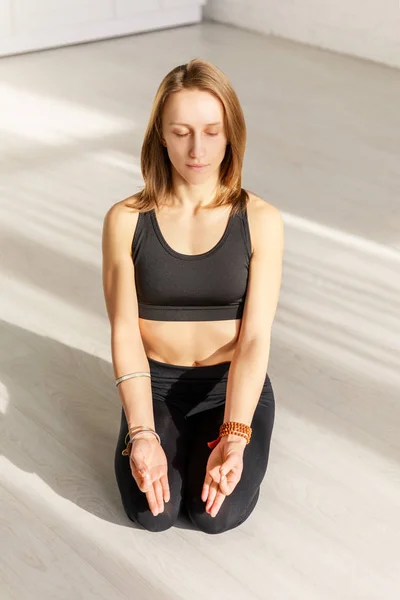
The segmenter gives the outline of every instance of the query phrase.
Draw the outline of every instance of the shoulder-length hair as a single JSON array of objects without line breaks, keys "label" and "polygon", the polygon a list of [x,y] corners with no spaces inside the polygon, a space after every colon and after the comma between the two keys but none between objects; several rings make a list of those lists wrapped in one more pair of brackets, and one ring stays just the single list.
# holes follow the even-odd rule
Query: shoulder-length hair
[{"label": "shoulder-length hair", "polygon": [[172,191],[172,179],[171,164],[166,148],[162,143],[162,113],[165,102],[170,94],[187,89],[196,89],[209,92],[221,101],[224,108],[224,125],[228,142],[223,160],[220,166],[220,172],[216,195],[209,208],[232,204],[232,213],[236,213],[244,208],[249,199],[248,192],[241,187],[242,179],[242,168],[246,142],[246,126],[243,112],[237,95],[226,75],[212,63],[201,59],[194,59],[186,64],[175,67],[163,79],[155,95],[141,151],[141,168],[145,187],[131,198],[129,206],[141,212],[146,212],[160,206],[165,201],[169,199]]}]

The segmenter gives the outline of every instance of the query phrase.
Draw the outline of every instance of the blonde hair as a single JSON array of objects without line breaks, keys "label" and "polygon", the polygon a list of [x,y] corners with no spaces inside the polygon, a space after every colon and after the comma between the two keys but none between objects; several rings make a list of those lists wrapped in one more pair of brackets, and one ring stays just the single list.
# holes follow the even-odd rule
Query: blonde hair
[{"label": "blonde hair", "polygon": [[228,141],[224,158],[220,166],[220,175],[214,202],[208,206],[212,208],[228,204],[232,204],[232,214],[244,208],[249,198],[248,192],[241,187],[243,161],[246,143],[246,126],[243,111],[236,93],[226,75],[212,63],[201,59],[194,59],[186,64],[175,67],[163,79],[156,93],[141,150],[141,169],[145,185],[143,189],[134,195],[129,206],[143,212],[151,210],[170,197],[172,190],[172,182],[171,165],[166,148],[162,143],[162,111],[168,96],[172,93],[188,89],[196,89],[209,92],[221,101],[224,108],[224,122],[226,135]]}]

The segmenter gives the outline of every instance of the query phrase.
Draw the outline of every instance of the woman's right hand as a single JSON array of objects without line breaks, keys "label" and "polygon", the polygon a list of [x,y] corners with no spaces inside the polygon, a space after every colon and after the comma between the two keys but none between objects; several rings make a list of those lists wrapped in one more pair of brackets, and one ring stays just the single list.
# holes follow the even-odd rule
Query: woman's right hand
[{"label": "woman's right hand", "polygon": [[170,498],[170,492],[167,474],[168,467],[166,456],[162,447],[155,436],[149,433],[144,433],[135,436],[131,447],[130,456],[130,463],[132,474],[140,490],[146,494],[147,499],[151,512],[155,516],[164,511],[164,502],[168,502]]}]

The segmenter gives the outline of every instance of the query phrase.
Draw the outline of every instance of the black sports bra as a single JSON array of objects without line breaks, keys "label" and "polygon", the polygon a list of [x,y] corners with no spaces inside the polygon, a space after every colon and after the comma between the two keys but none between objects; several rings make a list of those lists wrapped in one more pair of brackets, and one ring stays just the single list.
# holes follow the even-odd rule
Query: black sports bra
[{"label": "black sports bra", "polygon": [[136,228],[132,242],[132,257],[134,264],[139,316],[144,319],[164,321],[208,321],[238,319],[242,317],[247,289],[249,268],[251,256],[251,242],[246,207],[236,215],[230,214],[227,226],[221,239],[213,248],[203,254],[189,255],[177,252],[168,245],[161,232],[154,210],[139,214]]}]

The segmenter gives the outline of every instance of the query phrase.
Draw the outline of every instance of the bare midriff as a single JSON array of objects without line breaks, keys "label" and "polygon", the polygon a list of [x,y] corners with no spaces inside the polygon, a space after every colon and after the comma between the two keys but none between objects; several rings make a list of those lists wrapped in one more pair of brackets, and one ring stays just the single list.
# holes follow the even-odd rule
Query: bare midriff
[{"label": "bare midriff", "polygon": [[183,366],[207,366],[231,361],[238,339],[242,319],[230,320],[186,322],[180,321],[156,321],[139,318],[139,325],[144,348],[147,356],[160,362]]},{"label": "bare midriff", "polygon": [[[144,347],[147,356],[157,361],[180,366],[207,366],[231,361],[237,344],[242,319],[234,319],[215,321],[160,321],[144,319],[139,317],[139,326]],[[157,222],[166,244],[176,252],[183,253],[183,255],[204,253],[214,247],[222,237],[227,225],[227,218],[230,208],[225,207],[199,214],[197,219],[182,217],[172,211],[157,211]],[[250,193],[248,208],[249,225],[252,231],[254,196]],[[185,231],[192,234],[183,235]],[[195,245],[194,240],[199,241]]]}]

